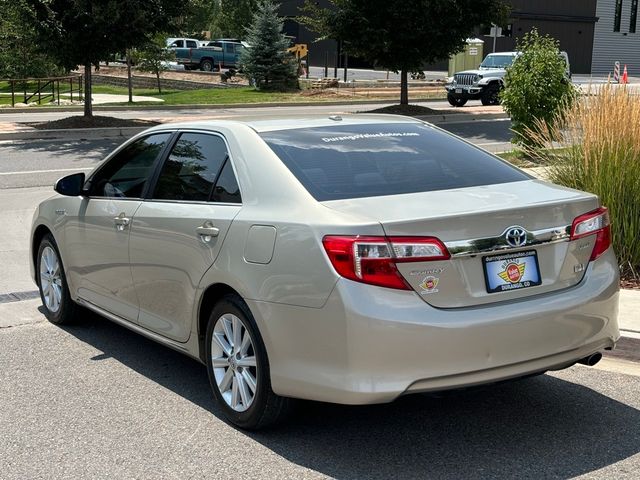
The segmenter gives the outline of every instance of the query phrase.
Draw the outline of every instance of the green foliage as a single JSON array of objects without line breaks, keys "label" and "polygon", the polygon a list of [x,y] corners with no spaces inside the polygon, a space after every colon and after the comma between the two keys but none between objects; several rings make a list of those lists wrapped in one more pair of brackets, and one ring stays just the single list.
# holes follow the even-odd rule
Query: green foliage
[{"label": "green foliage", "polygon": [[175,52],[166,48],[165,42],[166,34],[158,33],[146,44],[142,48],[132,51],[132,60],[138,70],[155,74],[157,81],[158,92],[162,94],[160,78],[160,73],[168,69],[167,62],[175,60]]},{"label": "green foliage", "polygon": [[125,51],[145,44],[153,34],[173,28],[173,23],[182,11],[182,3],[169,0],[24,0],[34,13],[34,24],[41,45],[46,46],[49,54],[61,65],[70,70],[84,64],[85,80],[85,116],[92,116],[91,83],[91,66],[109,58],[112,54]]},{"label": "green foliage", "polygon": [[345,52],[402,74],[401,103],[408,103],[406,73],[423,70],[425,64],[447,59],[464,48],[466,39],[473,35],[478,25],[495,23],[502,24],[509,10],[502,0],[425,0],[417,1],[395,0],[330,0],[333,8],[320,8],[315,1],[307,0],[302,10],[303,14],[300,21],[326,38],[342,40]]},{"label": "green foliage", "polygon": [[511,117],[515,134],[514,142],[524,144],[532,144],[534,137],[526,133],[538,119],[546,123],[552,120],[560,109],[566,104],[571,104],[576,97],[576,92],[572,84],[566,75],[566,64],[560,53],[557,41],[550,37],[539,35],[535,28],[518,42],[517,48],[522,54],[507,71],[505,78],[505,87],[500,96],[504,109]]},{"label": "green foliage", "polygon": [[538,120],[527,134],[533,137],[534,143],[547,148],[528,148],[529,155],[547,166],[548,177],[555,183],[597,194],[602,204],[609,208],[612,225],[612,240],[623,277],[640,279],[640,178],[638,171],[638,160],[640,156],[640,99],[625,88],[617,88],[606,84],[597,94],[568,106],[563,106],[551,121]]},{"label": "green foliage", "polygon": [[259,90],[284,90],[297,88],[297,65],[294,58],[286,51],[289,45],[289,41],[282,32],[283,22],[278,16],[278,6],[266,0],[258,4],[258,9],[250,26],[247,30],[247,41],[251,47],[243,49],[240,61],[243,71],[254,83]]},{"label": "green foliage", "polygon": [[75,69],[78,65],[95,64],[107,58],[112,54],[143,45],[148,42],[152,34],[170,29],[173,21],[181,14],[180,2],[165,0],[25,0],[35,13],[36,27],[43,44],[48,45],[49,50],[67,69]]},{"label": "green foliage", "polygon": [[19,78],[56,76],[64,74],[64,70],[57,66],[51,57],[40,51],[33,25],[33,17],[23,0],[0,0],[0,10],[2,14],[0,18],[0,78]]},{"label": "green foliage", "polygon": [[221,31],[216,27],[221,14],[220,5],[220,0],[190,0],[185,5],[185,10],[184,14],[181,18],[178,26],[182,34],[187,37],[200,37],[202,31],[211,31],[214,38],[220,35]]},{"label": "green foliage", "polygon": [[219,14],[217,19],[216,26],[224,37],[244,39],[247,27],[252,23],[255,15],[259,8],[259,4],[258,0],[219,0]]}]

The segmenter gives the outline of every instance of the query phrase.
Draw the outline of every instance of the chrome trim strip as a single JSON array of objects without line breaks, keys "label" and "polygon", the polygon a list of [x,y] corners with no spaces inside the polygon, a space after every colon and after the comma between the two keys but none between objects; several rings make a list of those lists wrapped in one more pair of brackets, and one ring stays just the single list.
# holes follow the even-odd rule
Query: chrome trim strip
[{"label": "chrome trim strip", "polygon": [[469,240],[450,241],[444,242],[452,258],[504,251],[507,250],[517,250],[538,245],[569,241],[571,229],[571,225],[567,225],[532,231],[526,231],[527,238],[526,243],[518,247],[513,247],[507,243],[505,234],[508,229],[500,235],[495,237],[488,237]]}]

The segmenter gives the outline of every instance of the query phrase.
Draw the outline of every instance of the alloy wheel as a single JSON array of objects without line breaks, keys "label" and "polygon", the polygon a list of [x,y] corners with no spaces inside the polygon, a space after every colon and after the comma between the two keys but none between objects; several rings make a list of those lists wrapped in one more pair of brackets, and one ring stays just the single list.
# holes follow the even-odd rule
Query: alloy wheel
[{"label": "alloy wheel", "polygon": [[50,246],[46,246],[42,251],[40,265],[40,285],[45,305],[50,312],[55,313],[60,309],[62,298],[62,279],[60,265],[57,254]]},{"label": "alloy wheel", "polygon": [[211,359],[215,381],[221,395],[227,404],[236,412],[244,412],[250,407],[257,393],[257,366],[253,340],[248,330],[238,316],[228,313],[221,316],[216,322],[211,340]]}]

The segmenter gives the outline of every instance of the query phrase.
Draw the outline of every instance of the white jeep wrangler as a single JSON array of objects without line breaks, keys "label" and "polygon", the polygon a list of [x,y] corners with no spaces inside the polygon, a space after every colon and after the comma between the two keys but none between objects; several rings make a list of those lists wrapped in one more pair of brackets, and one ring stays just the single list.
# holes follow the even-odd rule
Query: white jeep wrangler
[{"label": "white jeep wrangler", "polygon": [[[469,70],[455,73],[450,82],[446,84],[447,98],[451,106],[462,107],[470,100],[481,100],[483,105],[496,105],[500,104],[499,93],[504,86],[504,77],[506,73],[506,68],[512,65],[521,52],[501,52],[487,55],[477,70]],[[569,59],[565,51],[559,53],[565,61],[567,78],[571,78]]]}]

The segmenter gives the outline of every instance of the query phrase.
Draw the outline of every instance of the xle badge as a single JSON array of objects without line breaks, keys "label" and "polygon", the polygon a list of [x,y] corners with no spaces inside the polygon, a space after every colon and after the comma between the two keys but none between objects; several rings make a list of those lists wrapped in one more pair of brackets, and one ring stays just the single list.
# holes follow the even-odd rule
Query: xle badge
[{"label": "xle badge", "polygon": [[432,276],[428,276],[418,285],[423,289],[422,294],[429,294],[438,292],[437,286],[439,282],[439,278]]}]

